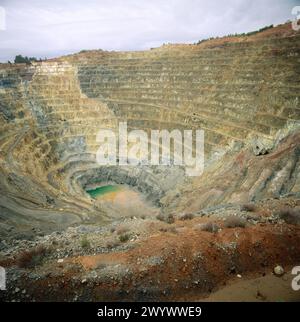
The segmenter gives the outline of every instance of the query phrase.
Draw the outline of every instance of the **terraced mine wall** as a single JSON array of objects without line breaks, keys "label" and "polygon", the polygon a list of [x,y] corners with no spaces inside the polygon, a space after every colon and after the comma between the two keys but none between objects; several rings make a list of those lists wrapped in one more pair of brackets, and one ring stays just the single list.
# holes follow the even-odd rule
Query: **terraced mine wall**
[{"label": "terraced mine wall", "polygon": [[[165,46],[152,50],[140,52],[118,52],[90,51],[30,65],[16,64],[0,64],[0,185],[1,193],[0,206],[1,226],[4,231],[10,225],[22,230],[34,226],[51,230],[79,223],[99,220],[103,223],[110,220],[109,212],[91,199],[84,190],[87,185],[110,181],[132,185],[167,210],[186,209],[188,204],[193,211],[221,202],[238,202],[269,195],[299,191],[299,154],[298,141],[291,143],[292,159],[288,156],[268,163],[264,156],[256,156],[273,150],[285,136],[296,130],[300,119],[300,35],[285,28],[282,32],[262,35],[238,39],[227,39],[196,45]],[[205,130],[205,157],[207,173],[213,173],[211,177],[187,178],[180,167],[99,167],[95,161],[95,154],[99,145],[96,141],[96,133],[102,128],[117,130],[119,121],[127,121],[128,129],[140,129],[148,131],[155,129]],[[238,160],[245,160],[237,174],[235,159],[243,149],[248,149],[246,154]],[[257,158],[261,158],[259,170],[245,173],[249,162],[257,163]],[[231,180],[240,181],[235,185],[230,185]],[[292,184],[285,183],[292,178]],[[268,165],[273,167],[267,172]]]}]

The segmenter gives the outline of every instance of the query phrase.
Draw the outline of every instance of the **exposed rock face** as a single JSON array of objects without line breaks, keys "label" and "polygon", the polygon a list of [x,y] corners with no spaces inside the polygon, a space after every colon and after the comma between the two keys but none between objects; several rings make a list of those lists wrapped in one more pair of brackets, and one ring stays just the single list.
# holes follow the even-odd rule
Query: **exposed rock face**
[{"label": "exposed rock face", "polygon": [[[300,117],[299,85],[300,77],[300,50],[299,33],[291,31],[289,24],[248,38],[214,41],[197,46],[167,46],[146,52],[111,52],[95,51],[73,55],[30,65],[0,65],[0,182],[1,230],[11,226],[26,230],[33,226],[49,230],[61,228],[84,221],[109,221],[109,212],[95,204],[84,191],[85,186],[92,183],[113,181],[134,186],[168,211],[189,207],[194,211],[201,208],[226,202],[238,202],[291,193],[300,193],[299,158],[299,134],[295,134]],[[206,172],[199,178],[186,178],[182,169],[173,167],[109,167],[100,167],[94,162],[97,149],[96,134],[100,128],[117,129],[118,121],[127,121],[129,129],[149,130],[154,129],[205,129]],[[250,147],[254,137],[260,138],[254,142],[254,157]]]},{"label": "exposed rock face", "polygon": [[272,142],[268,141],[265,141],[259,138],[255,138],[251,143],[252,143],[252,146],[253,152],[256,156],[261,155],[267,154],[272,150],[273,146]]}]

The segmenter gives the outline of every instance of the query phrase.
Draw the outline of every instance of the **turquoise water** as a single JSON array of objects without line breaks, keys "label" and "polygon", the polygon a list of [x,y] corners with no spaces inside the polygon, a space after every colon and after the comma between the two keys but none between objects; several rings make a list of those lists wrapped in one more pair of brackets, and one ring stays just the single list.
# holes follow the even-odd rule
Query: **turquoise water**
[{"label": "turquoise water", "polygon": [[121,187],[114,185],[109,185],[105,186],[102,186],[95,189],[85,191],[93,198],[96,198],[100,196],[107,194],[105,193],[115,192],[121,189],[119,188]]}]

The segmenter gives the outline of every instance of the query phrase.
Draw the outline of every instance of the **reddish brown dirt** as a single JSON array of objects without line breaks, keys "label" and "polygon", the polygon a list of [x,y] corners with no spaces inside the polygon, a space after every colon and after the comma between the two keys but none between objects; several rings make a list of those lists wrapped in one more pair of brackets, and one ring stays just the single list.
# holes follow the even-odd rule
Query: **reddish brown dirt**
[{"label": "reddish brown dirt", "polygon": [[[36,271],[44,273],[44,277],[38,280],[31,281],[26,275],[22,281],[23,286],[31,297],[40,300],[73,300],[75,294],[79,294],[79,300],[105,301],[114,300],[196,300],[216,290],[240,274],[244,277],[251,276],[262,276],[272,271],[274,265],[300,265],[300,227],[286,224],[260,224],[243,228],[226,228],[218,233],[205,232],[195,228],[204,219],[196,218],[189,221],[182,222],[178,221],[173,225],[173,232],[159,232],[140,241],[134,248],[127,251],[91,256],[83,256],[66,260],[61,264],[51,262]],[[98,272],[105,268],[115,267],[117,265],[124,267],[131,273],[118,275],[110,274],[99,280],[90,279],[82,284],[82,279],[85,274],[94,270]],[[152,258],[159,258],[160,262],[155,264],[148,262]],[[48,275],[44,272],[56,272]]]},{"label": "reddish brown dirt", "polygon": [[[137,275],[143,272],[143,282],[159,279],[162,284],[172,289],[171,299],[182,298],[183,289],[191,286],[192,282],[198,280],[197,289],[192,292],[204,292],[211,291],[230,277],[230,272],[246,274],[255,271],[264,275],[267,267],[272,267],[278,263],[294,263],[299,262],[300,248],[300,229],[293,226],[281,226],[262,225],[246,228],[225,229],[217,234],[195,230],[191,227],[193,223],[192,221],[189,226],[181,228],[177,234],[168,233],[155,235],[144,241],[136,248],[126,253],[104,254],[77,258],[75,262],[80,264],[86,269],[96,269],[100,266],[112,261],[119,264],[127,263],[135,271]],[[162,266],[146,267],[141,264],[149,257],[162,255],[166,263]],[[236,249],[225,248],[232,243],[236,243]],[[201,254],[201,259],[197,258],[197,254]],[[203,283],[204,279],[208,282]]]}]

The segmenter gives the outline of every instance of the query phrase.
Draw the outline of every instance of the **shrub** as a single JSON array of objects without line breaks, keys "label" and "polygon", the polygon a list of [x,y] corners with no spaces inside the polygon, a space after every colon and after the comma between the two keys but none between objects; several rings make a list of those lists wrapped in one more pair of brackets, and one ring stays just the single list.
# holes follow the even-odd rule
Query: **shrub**
[{"label": "shrub", "polygon": [[277,215],[278,215],[278,217],[286,222],[286,223],[296,225],[300,225],[300,209],[295,209],[287,208],[279,211]]},{"label": "shrub", "polygon": [[126,233],[123,233],[125,234],[121,234],[119,237],[119,240],[123,243],[127,242],[130,238],[130,234]]},{"label": "shrub", "polygon": [[164,228],[166,227],[159,229],[159,231],[167,233],[166,232],[174,233],[172,234],[177,234],[178,232],[176,228],[171,226],[172,227]]},{"label": "shrub", "polygon": [[259,221],[261,218],[262,217],[264,216],[264,213],[260,213],[262,214],[247,214],[247,215],[246,219],[249,220],[255,221]]},{"label": "shrub", "polygon": [[165,221],[165,216],[163,214],[159,214],[156,216],[156,220],[157,219],[161,221]]},{"label": "shrub", "polygon": [[175,222],[174,215],[172,214],[166,215],[160,214],[156,216],[157,219],[161,221],[163,221],[169,224],[171,224]]},{"label": "shrub", "polygon": [[173,214],[169,214],[168,216],[167,214],[166,221],[169,225],[170,224],[174,223],[175,221],[174,215]]},{"label": "shrub", "polygon": [[39,246],[30,250],[24,251],[19,254],[17,258],[17,265],[21,268],[32,268],[36,266],[41,264],[48,251],[49,250],[45,247],[43,246]]},{"label": "shrub", "polygon": [[82,248],[90,248],[91,245],[90,244],[89,240],[88,240],[86,235],[84,235],[81,240],[80,243]]},{"label": "shrub", "polygon": [[210,222],[202,224],[199,225],[199,229],[202,231],[204,231],[212,233],[217,233],[220,228],[217,224]]},{"label": "shrub", "polygon": [[116,240],[110,239],[112,240],[108,240],[106,243],[106,247],[111,249],[116,247],[119,246],[119,242],[120,241]]},{"label": "shrub", "polygon": [[242,211],[253,212],[256,210],[256,206],[253,204],[245,204],[241,206],[241,209]]},{"label": "shrub", "polygon": [[229,228],[233,228],[238,227],[245,228],[246,224],[246,220],[243,218],[236,216],[228,216],[224,222],[224,227]]},{"label": "shrub", "polygon": [[191,213],[187,213],[182,215],[178,218],[183,221],[186,220],[190,220],[194,218],[194,215]]}]

